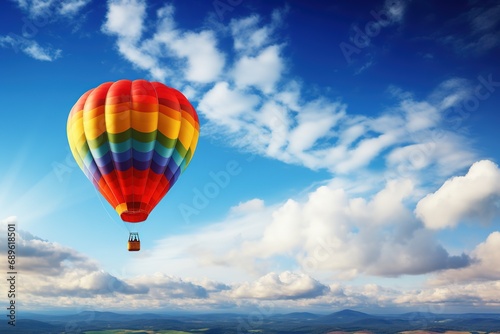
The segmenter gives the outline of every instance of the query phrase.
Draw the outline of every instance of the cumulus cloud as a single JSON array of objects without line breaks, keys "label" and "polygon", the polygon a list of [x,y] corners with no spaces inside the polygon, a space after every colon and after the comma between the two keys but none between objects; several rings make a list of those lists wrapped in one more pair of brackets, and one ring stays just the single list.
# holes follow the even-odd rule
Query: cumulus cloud
[{"label": "cumulus cloud", "polygon": [[439,229],[456,226],[461,221],[465,219],[477,219],[481,221],[490,221],[498,212],[498,202],[500,194],[500,170],[496,164],[487,160],[483,160],[473,164],[465,176],[454,177],[445,182],[436,192],[429,194],[418,202],[415,211],[416,215],[424,222],[425,226],[431,229]]},{"label": "cumulus cloud", "polygon": [[[173,236],[161,241],[152,253],[156,254],[141,263],[142,267],[152,270],[162,263],[174,261],[193,274],[203,269],[217,268],[217,276],[211,277],[221,279],[224,270],[234,277],[262,276],[270,272],[278,272],[280,263],[284,261],[310,275],[328,273],[340,279],[349,279],[364,275],[384,277],[426,274],[446,269],[467,267],[472,262],[468,254],[452,255],[438,241],[432,231],[425,229],[407,206],[407,202],[413,194],[415,185],[410,179],[390,180],[381,191],[371,195],[355,196],[332,184],[321,186],[309,192],[306,198],[289,199],[283,203],[267,207],[259,199],[239,204],[231,213],[224,221],[183,236]],[[171,245],[183,245],[180,249]]]},{"label": "cumulus cloud", "polygon": [[260,242],[248,245],[248,249],[254,249],[258,252],[266,250],[272,253],[283,254],[303,245],[301,252],[296,253],[296,259],[306,271],[332,270],[344,276],[366,274],[382,276],[395,276],[405,274],[422,274],[446,268],[454,268],[468,265],[469,261],[467,256],[451,256],[435,239],[432,234],[425,230],[415,222],[411,214],[402,203],[412,190],[411,181],[389,182],[385,188],[368,201],[362,198],[351,198],[342,190],[323,186],[310,193],[307,201],[303,203],[289,202],[273,214],[273,220],[266,229]]},{"label": "cumulus cloud", "polygon": [[[150,290],[150,294],[155,295],[155,298],[196,298],[194,299],[203,298],[207,298],[208,296],[207,290],[203,287],[197,284],[175,277],[159,273],[149,276],[140,276],[129,280],[129,282],[133,283],[137,286]],[[223,287],[212,281],[211,285],[212,287],[221,289]],[[206,284],[210,286],[210,283]]]},{"label": "cumulus cloud", "polygon": [[[145,287],[136,288],[117,278],[99,269],[97,262],[69,247],[37,237],[26,231],[17,230],[16,237],[16,246],[18,250],[16,254],[17,270],[23,273],[23,289],[24,293],[40,296],[70,296],[88,298],[96,295],[111,294],[116,293],[127,294],[145,293],[149,290]],[[17,220],[14,216],[2,221],[2,228],[9,224],[16,224]],[[7,244],[6,235],[0,235],[1,244]]]},{"label": "cumulus cloud", "polygon": [[[224,281],[205,278],[190,279],[157,272],[160,267],[156,264],[153,273],[148,273],[149,256],[141,259],[140,275],[119,277],[102,270],[95,261],[72,249],[40,238],[21,230],[17,236],[18,248],[26,250],[18,254],[19,270],[23,272],[22,280],[23,306],[29,308],[42,308],[56,305],[60,307],[80,307],[92,301],[92,309],[130,310],[139,308],[149,310],[170,308],[196,310],[268,307],[294,310],[301,309],[324,309],[354,307],[359,306],[372,307],[422,307],[429,303],[445,303],[452,306],[463,304],[468,305],[472,300],[477,305],[498,307],[498,279],[500,275],[497,268],[500,240],[500,233],[494,232],[472,252],[475,262],[468,268],[443,271],[432,284],[441,286],[429,286],[416,290],[410,290],[370,283],[361,285],[332,282],[325,284],[314,277],[316,272],[284,271],[272,271],[257,277],[254,281],[227,282],[229,276],[224,274],[224,268],[219,266],[217,270],[223,273]],[[329,250],[325,248],[313,254],[316,261],[329,261]],[[403,198],[406,191],[399,191],[397,195],[382,194],[378,200],[386,204],[385,197]],[[8,224],[16,224],[16,217],[0,220],[0,229],[5,230]],[[422,248],[428,244],[428,239],[416,237],[414,242]],[[396,268],[409,259],[398,262],[397,258],[389,259]],[[252,231],[256,226],[239,226],[240,233],[245,230]],[[392,253],[409,254],[407,249],[393,249]],[[161,259],[162,267],[169,266],[173,263],[168,259]],[[1,234],[0,242],[6,245],[6,235]],[[309,219],[316,220],[323,214],[319,212],[318,216],[310,215]],[[203,239],[190,236],[189,240],[196,240],[195,244]],[[37,259],[45,264],[34,268]],[[323,207],[324,212],[335,211],[339,212],[339,208],[331,210]],[[419,250],[413,255],[420,256],[426,252]],[[58,270],[51,270],[46,267],[50,263]],[[175,243],[177,249],[187,242]],[[220,225],[215,229],[223,234],[228,232],[221,231]],[[34,252],[34,247],[41,249],[40,253]],[[401,215],[396,208],[394,216]],[[193,246],[188,244],[181,252]],[[242,241],[235,240],[234,246]],[[480,282],[471,284],[472,279]],[[298,210],[291,214],[302,213]],[[400,231],[400,237],[406,234]],[[187,273],[184,267],[181,272]]]},{"label": "cumulus cloud", "polygon": [[[16,270],[22,273],[22,290],[27,299],[26,305],[47,305],[72,306],[85,304],[89,298],[96,299],[106,307],[110,305],[123,309],[138,307],[137,295],[141,295],[144,299],[143,303],[139,302],[140,307],[156,308],[167,304],[171,305],[180,304],[192,305],[190,300],[208,299],[209,293],[218,293],[232,289],[222,282],[206,279],[190,280],[160,273],[146,276],[140,275],[132,277],[121,277],[111,274],[100,268],[98,263],[85,255],[69,247],[37,237],[26,231],[17,229],[16,244],[18,251],[16,255]],[[17,224],[17,217],[9,217],[0,221],[0,229],[5,232],[8,224]],[[7,234],[3,232],[0,236],[0,244],[7,245]]]},{"label": "cumulus cloud", "polygon": [[500,232],[496,231],[490,234],[485,241],[476,246],[470,255],[473,261],[471,265],[464,268],[449,270],[443,272],[429,280],[430,285],[464,284],[475,281],[500,281],[500,269],[498,265],[500,258]]},{"label": "cumulus cloud", "polygon": [[489,307],[493,310],[500,306],[499,300],[500,296],[499,290],[500,284],[499,280],[494,282],[454,284],[449,284],[445,286],[423,289],[412,291],[404,291],[397,297],[393,299],[394,303],[401,306],[413,306],[418,305],[420,306],[432,304],[435,310],[449,310],[458,307],[468,310],[472,304],[478,307]]},{"label": "cumulus cloud", "polygon": [[235,288],[231,292],[231,296],[235,298],[273,299],[288,299],[313,298],[323,294],[328,291],[328,287],[320,283],[306,274],[300,274],[287,271],[279,274],[275,273],[270,273],[260,278],[256,281],[251,283],[244,283]]}]

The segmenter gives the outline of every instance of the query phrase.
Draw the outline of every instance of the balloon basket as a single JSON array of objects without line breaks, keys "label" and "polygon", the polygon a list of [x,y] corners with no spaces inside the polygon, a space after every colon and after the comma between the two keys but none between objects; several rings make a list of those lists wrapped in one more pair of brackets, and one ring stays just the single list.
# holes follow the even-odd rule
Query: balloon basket
[{"label": "balloon basket", "polygon": [[128,245],[128,251],[139,251],[140,249],[140,241],[139,236],[137,232],[131,232],[129,236]]}]

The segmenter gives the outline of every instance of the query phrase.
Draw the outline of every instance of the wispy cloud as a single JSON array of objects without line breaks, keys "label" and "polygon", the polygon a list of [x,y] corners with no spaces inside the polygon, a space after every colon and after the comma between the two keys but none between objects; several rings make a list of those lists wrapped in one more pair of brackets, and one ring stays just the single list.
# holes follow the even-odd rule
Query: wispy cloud
[{"label": "wispy cloud", "polygon": [[11,48],[17,51],[20,51],[33,58],[37,60],[46,61],[53,61],[61,57],[62,53],[62,50],[53,48],[48,46],[42,47],[36,40],[25,39],[18,36],[6,35],[8,36],[0,36],[0,46],[6,48]]},{"label": "wispy cloud", "polygon": [[26,12],[32,18],[37,18],[44,17],[45,20],[54,20],[58,18],[56,16],[73,17],[81,11],[85,6],[91,2],[91,0],[10,0],[17,4],[19,8]]},{"label": "wispy cloud", "polygon": [[[500,24],[500,5],[494,2],[476,2],[469,11],[447,21],[442,24],[443,28],[436,33],[438,41],[445,45],[449,45],[459,54],[463,56],[478,56],[496,48],[500,45],[500,34],[498,28]],[[459,27],[467,27],[466,31],[462,29],[458,30]]]},{"label": "wispy cloud", "polygon": [[[145,14],[146,2],[139,0],[119,0],[108,2],[108,11],[105,22],[102,28],[103,32],[109,35],[117,37],[118,50],[122,56],[140,69],[148,71],[153,79],[163,81],[174,80],[180,84],[185,84],[187,80],[192,83],[202,83],[213,82],[219,75],[224,65],[224,57],[217,48],[217,42],[212,31],[205,30],[198,33],[192,32],[182,32],[176,28],[173,17],[174,13],[174,6],[168,5],[158,10],[156,14],[158,22],[152,36],[141,39],[145,28]],[[166,70],[165,62],[181,63],[175,67],[177,77],[173,77],[174,69]]]},{"label": "wispy cloud", "polygon": [[9,48],[13,49],[16,53],[20,51],[34,59],[42,61],[54,61],[62,56],[62,50],[54,47],[46,43],[41,43],[39,34],[42,29],[48,29],[49,24],[62,19],[73,20],[91,0],[64,0],[60,1],[52,0],[13,0],[21,10],[26,13],[28,17],[23,19],[23,23],[21,31],[21,35],[11,32],[6,35],[0,35],[0,47]]}]

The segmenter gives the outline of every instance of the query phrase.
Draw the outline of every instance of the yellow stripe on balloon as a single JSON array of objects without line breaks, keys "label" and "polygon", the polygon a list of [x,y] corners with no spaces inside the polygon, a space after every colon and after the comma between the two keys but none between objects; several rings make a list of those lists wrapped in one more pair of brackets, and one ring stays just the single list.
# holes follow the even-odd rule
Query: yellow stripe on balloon
[{"label": "yellow stripe on balloon", "polygon": [[127,109],[127,110],[122,112],[116,113],[112,112],[108,113],[108,108],[111,106],[106,106],[106,116],[105,120],[106,128],[107,132],[113,134],[118,134],[130,129],[131,125],[130,119],[131,111]]},{"label": "yellow stripe on balloon", "polygon": [[199,137],[199,131],[197,130],[195,131],[194,131],[192,139],[190,146],[191,151],[194,153],[196,149]]},{"label": "yellow stripe on balloon", "polygon": [[134,130],[145,133],[149,133],[155,131],[158,126],[158,112],[147,112],[132,110],[131,113],[131,126]]},{"label": "yellow stripe on balloon", "polygon": [[103,114],[97,116],[92,118],[87,118],[85,114],[84,113],[83,127],[85,131],[86,136],[88,140],[94,140],[106,131],[105,119],[105,115]]},{"label": "yellow stripe on balloon", "polygon": [[193,126],[189,121],[184,118],[182,119],[182,123],[181,125],[182,131],[180,131],[178,139],[181,143],[186,149],[190,147],[191,141],[193,137],[193,133],[195,132],[195,128]]},{"label": "yellow stripe on balloon", "polygon": [[167,137],[171,139],[174,139],[178,137],[181,125],[181,121],[179,116],[179,119],[174,119],[165,115],[161,113],[159,113],[158,124],[158,131],[160,132]]}]

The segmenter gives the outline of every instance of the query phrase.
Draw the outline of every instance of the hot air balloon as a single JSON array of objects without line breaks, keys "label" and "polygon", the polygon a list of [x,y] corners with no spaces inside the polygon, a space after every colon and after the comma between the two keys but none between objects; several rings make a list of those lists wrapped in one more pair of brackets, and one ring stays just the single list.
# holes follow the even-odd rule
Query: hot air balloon
[{"label": "hot air balloon", "polygon": [[[159,82],[151,82],[144,80],[120,80],[115,82],[106,82],[82,95],[70,111],[67,123],[67,133],[70,149],[77,163],[86,176],[114,209],[124,222],[137,223],[145,221],[150,213],[171,188],[188,166],[195,151],[199,136],[199,120],[196,112],[186,97],[180,92]],[[140,250],[140,241],[137,233],[130,233],[128,247],[130,251]]]}]

